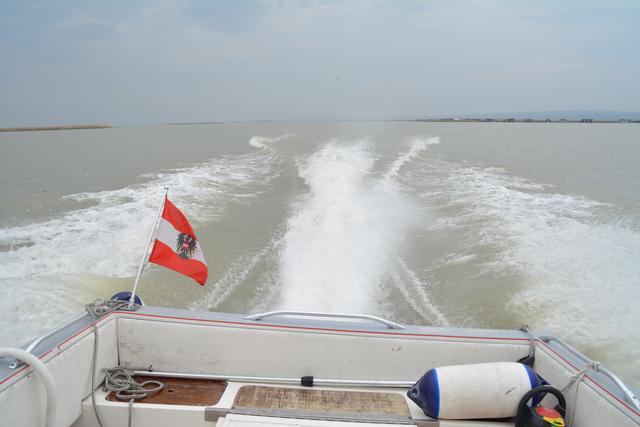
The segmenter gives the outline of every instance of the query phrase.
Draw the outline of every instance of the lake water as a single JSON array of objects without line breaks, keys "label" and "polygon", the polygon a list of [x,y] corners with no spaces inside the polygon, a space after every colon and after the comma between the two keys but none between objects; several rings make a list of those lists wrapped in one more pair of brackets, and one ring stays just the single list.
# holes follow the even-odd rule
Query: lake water
[{"label": "lake water", "polygon": [[604,362],[632,386],[640,387],[640,125],[632,124],[330,122],[326,123],[252,123],[141,127],[51,132],[0,133],[0,325],[0,346],[21,344],[82,309],[83,303],[130,289],[164,186],[170,186],[169,198],[191,219],[211,271],[205,288],[173,272],[154,265],[146,267],[139,292],[148,305],[248,313],[277,308],[377,314],[402,323],[515,329],[524,324],[559,335],[596,360]]}]

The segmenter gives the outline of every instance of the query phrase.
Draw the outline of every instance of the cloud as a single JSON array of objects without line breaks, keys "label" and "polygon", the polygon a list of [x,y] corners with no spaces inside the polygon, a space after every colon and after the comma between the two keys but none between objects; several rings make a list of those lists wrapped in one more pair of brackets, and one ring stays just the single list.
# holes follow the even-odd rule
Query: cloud
[{"label": "cloud", "polygon": [[47,2],[24,2],[7,10],[0,22],[0,53],[3,58],[0,109],[3,125],[79,121],[129,123],[211,120],[372,118],[492,111],[598,108],[639,109],[640,89],[636,77],[640,72],[640,36],[636,20],[640,7],[631,1],[603,5],[587,2],[425,1],[253,1],[223,2],[165,0],[137,2],[65,2],[52,8]]}]

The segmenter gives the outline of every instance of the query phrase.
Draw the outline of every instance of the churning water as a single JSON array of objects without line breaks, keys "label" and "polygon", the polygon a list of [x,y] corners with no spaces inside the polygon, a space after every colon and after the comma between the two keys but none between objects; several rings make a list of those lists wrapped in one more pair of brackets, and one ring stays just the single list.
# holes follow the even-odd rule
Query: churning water
[{"label": "churning water", "polygon": [[603,361],[637,387],[640,381],[640,129],[637,125],[388,123],[280,123],[176,126],[0,135],[2,195],[0,239],[0,345],[18,345],[82,308],[82,303],[129,288],[164,186],[170,186],[170,197],[192,220],[210,267],[210,280],[204,289],[170,271],[149,265],[142,280],[141,293],[148,304],[244,313],[273,308],[378,314],[405,323],[485,327],[516,328],[524,324],[562,336],[595,359]]}]

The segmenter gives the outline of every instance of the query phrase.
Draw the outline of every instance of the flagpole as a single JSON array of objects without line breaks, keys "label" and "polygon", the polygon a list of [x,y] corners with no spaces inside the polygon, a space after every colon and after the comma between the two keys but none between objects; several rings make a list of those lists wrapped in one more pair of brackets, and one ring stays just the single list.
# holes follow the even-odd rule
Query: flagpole
[{"label": "flagpole", "polygon": [[168,191],[168,187],[164,187],[164,196],[156,215],[143,256],[141,260],[137,274],[131,294],[128,307],[132,308],[135,301],[136,292],[142,272],[146,264],[149,253],[149,249],[153,240],[157,224],[161,214],[167,197]]}]

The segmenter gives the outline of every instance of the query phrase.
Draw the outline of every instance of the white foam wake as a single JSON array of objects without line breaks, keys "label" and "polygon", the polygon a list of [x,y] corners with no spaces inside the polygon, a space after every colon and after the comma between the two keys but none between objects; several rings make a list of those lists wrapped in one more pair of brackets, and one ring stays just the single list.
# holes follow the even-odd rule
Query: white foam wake
[{"label": "white foam wake", "polygon": [[[252,154],[217,158],[193,167],[178,169],[146,176],[147,182],[114,190],[70,195],[69,198],[94,205],[66,213],[47,221],[0,229],[0,248],[7,248],[0,255],[0,291],[5,297],[0,300],[0,324],[20,323],[15,328],[0,330],[0,345],[11,345],[61,321],[69,314],[97,296],[104,296],[130,286],[130,278],[120,283],[119,279],[134,275],[165,186],[170,187],[170,197],[195,225],[214,220],[223,215],[230,203],[243,203],[249,197],[264,189],[279,172],[278,158],[261,151]],[[207,245],[204,241],[203,248],[206,252]]]},{"label": "white foam wake", "polygon": [[624,342],[640,342],[640,313],[637,309],[640,304],[640,232],[616,217],[614,207],[580,196],[555,193],[552,187],[523,179],[496,168],[471,168],[443,162],[417,181],[416,185],[432,186],[426,195],[431,202],[457,214],[443,219],[434,227],[458,229],[474,242],[470,248],[474,253],[487,254],[486,248],[492,248],[493,255],[483,266],[493,278],[515,271],[522,282],[522,289],[515,289],[509,306],[523,322],[535,328],[550,331],[566,338],[595,358],[605,358],[624,374],[636,375],[640,370],[637,348]]},{"label": "white foam wake", "polygon": [[299,175],[310,189],[292,208],[283,242],[280,265],[281,293],[281,306],[285,308],[337,312],[375,312],[373,306],[379,283],[401,245],[407,228],[412,220],[413,210],[409,201],[398,192],[380,184],[379,180],[373,178],[372,171],[376,158],[369,142],[343,143],[333,140],[298,163]]},{"label": "white foam wake", "polygon": [[[206,296],[200,300],[191,304],[190,308],[193,310],[212,310],[217,308],[228,299],[239,286],[246,282],[248,278],[255,268],[268,258],[272,257],[277,253],[282,241],[281,233],[277,233],[272,239],[258,251],[252,254],[248,254],[240,257],[231,264],[227,270],[215,283],[211,284]],[[243,307],[246,312],[253,307]],[[262,290],[257,290],[256,294],[260,294]]]},{"label": "white foam wake", "polygon": [[425,150],[432,145],[436,145],[440,143],[440,137],[431,137],[426,139],[420,138],[412,138],[410,141],[410,149],[396,159],[385,175],[384,180],[388,182],[397,177],[402,167],[417,156],[420,152]]},{"label": "white foam wake", "polygon": [[286,134],[276,137],[256,136],[250,137],[249,145],[254,147],[263,149],[268,147],[278,142],[289,138],[294,136],[290,134]]},{"label": "white foam wake", "polygon": [[229,203],[242,200],[251,194],[250,185],[267,182],[275,173],[274,158],[254,154],[213,159],[200,165],[147,176],[148,182],[102,192],[74,194],[67,197],[78,200],[95,202],[94,206],[69,212],[59,217],[43,222],[9,228],[0,229],[0,246],[16,248],[3,253],[0,263],[0,278],[19,278],[42,275],[85,273],[120,277],[133,275],[162,195],[162,188],[167,185],[170,189],[170,197],[193,222],[204,222],[216,219],[224,212]]},{"label": "white foam wake", "polygon": [[429,292],[430,284],[420,279],[416,273],[410,269],[406,262],[399,257],[395,258],[395,268],[391,269],[389,273],[394,285],[400,292],[405,300],[418,315],[430,325],[445,326],[450,326],[449,321],[436,305],[432,301]]}]

